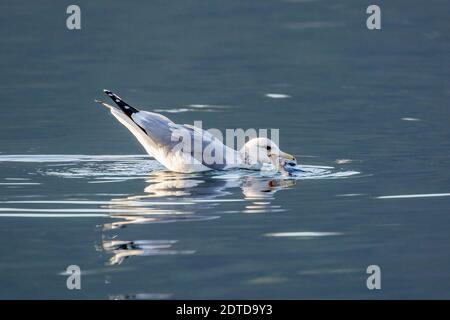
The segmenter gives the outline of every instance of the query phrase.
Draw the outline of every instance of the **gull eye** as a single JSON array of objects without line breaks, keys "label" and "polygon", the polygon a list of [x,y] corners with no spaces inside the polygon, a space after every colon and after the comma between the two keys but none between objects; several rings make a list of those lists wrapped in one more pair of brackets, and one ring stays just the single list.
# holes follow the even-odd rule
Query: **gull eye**
[{"label": "gull eye", "polygon": [[267,146],[266,148],[269,152],[271,150],[271,146]]}]

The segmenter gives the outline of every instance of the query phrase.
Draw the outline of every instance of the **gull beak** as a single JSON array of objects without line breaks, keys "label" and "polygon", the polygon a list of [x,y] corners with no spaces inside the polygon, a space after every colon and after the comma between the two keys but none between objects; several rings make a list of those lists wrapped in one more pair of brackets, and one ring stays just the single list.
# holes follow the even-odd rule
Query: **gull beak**
[{"label": "gull beak", "polygon": [[279,154],[279,156],[285,160],[287,162],[295,162],[296,164],[296,159],[293,155],[280,151]]}]

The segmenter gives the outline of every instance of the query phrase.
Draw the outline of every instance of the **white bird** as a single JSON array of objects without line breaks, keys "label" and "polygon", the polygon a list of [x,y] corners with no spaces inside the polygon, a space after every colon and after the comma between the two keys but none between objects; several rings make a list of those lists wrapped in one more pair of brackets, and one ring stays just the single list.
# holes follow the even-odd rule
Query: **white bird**
[{"label": "white bird", "polygon": [[146,152],[171,171],[186,173],[214,170],[225,170],[235,168],[255,169],[259,170],[266,163],[270,163],[274,157],[281,157],[295,165],[296,163],[295,157],[287,153],[282,152],[274,142],[267,138],[262,137],[251,139],[238,151],[232,149],[225,145],[221,141],[205,130],[186,124],[177,124],[161,114],[139,110],[124,102],[120,97],[108,90],[103,91],[114,101],[118,108],[112,106],[102,101],[95,101],[110,109],[113,116],[126,127],[127,127],[142,145]]}]

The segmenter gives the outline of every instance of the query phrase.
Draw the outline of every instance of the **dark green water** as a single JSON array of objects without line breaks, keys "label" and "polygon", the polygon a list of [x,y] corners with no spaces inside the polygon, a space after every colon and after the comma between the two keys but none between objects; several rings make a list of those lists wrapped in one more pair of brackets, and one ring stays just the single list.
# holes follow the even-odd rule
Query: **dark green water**
[{"label": "dark green water", "polygon": [[[445,1],[378,1],[382,11],[382,30],[370,32],[366,27],[366,8],[372,1],[144,1],[134,4],[120,2],[77,1],[82,13],[82,30],[69,32],[66,27],[68,1],[3,1],[0,5],[0,241],[4,244],[0,261],[0,298],[151,298],[155,299],[208,298],[450,298],[450,110],[450,5]],[[280,128],[281,148],[296,155],[302,165],[330,167],[325,174],[293,180],[247,172],[212,173],[185,175],[169,173],[146,155],[130,133],[92,100],[103,97],[102,88],[115,90],[129,103],[147,110],[178,110],[167,115],[180,124],[202,119],[204,128]],[[82,290],[67,290],[65,268],[75,264],[82,269]],[[382,290],[368,290],[366,267],[377,264],[381,269]],[[280,99],[266,94],[283,94]]]}]

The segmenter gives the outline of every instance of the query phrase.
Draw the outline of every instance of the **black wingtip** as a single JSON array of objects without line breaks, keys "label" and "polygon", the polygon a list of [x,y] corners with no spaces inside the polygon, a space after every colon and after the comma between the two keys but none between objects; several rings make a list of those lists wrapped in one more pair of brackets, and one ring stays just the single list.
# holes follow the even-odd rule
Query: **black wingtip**
[{"label": "black wingtip", "polygon": [[114,102],[127,116],[131,117],[132,114],[135,113],[139,112],[139,110],[131,106],[124,101],[117,95],[109,90],[105,89],[102,90],[114,101]]}]

